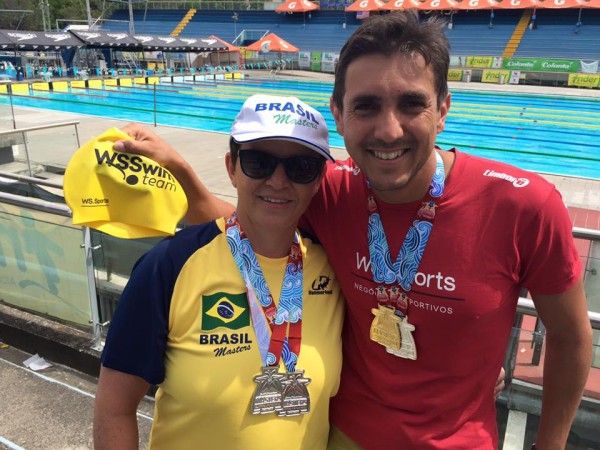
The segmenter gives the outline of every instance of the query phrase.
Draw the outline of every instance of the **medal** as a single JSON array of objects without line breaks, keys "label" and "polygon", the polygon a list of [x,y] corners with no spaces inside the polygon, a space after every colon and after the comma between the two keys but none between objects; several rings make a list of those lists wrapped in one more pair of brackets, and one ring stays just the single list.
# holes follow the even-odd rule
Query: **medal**
[{"label": "medal", "polygon": [[258,383],[258,385],[252,399],[251,406],[251,412],[254,414],[267,414],[282,410],[282,394],[283,390],[282,381],[285,377],[285,375],[278,373],[278,367],[262,367],[262,374],[255,376],[253,380]]},{"label": "medal", "polygon": [[375,282],[380,284],[375,291],[375,299],[380,307],[371,310],[375,316],[370,328],[370,339],[384,346],[389,354],[408,359],[417,360],[417,349],[412,332],[415,331],[415,326],[409,323],[407,315],[410,302],[407,292],[410,292],[428,241],[436,214],[437,203],[444,192],[445,171],[443,161],[438,151],[434,150],[436,161],[436,167],[431,181],[431,185],[408,231],[395,261],[392,264],[392,259],[375,197],[367,180],[368,197],[367,202],[368,217],[367,234],[372,275]]},{"label": "medal", "polygon": [[310,411],[310,397],[306,387],[311,381],[311,379],[304,377],[304,370],[297,370],[297,371],[286,374],[284,380],[280,383],[283,385],[283,389],[281,403],[281,409],[277,412],[278,416],[292,416],[306,414]]},{"label": "medal", "polygon": [[408,359],[417,360],[417,354],[415,342],[411,332],[415,330],[415,328],[412,324],[408,323],[408,317],[405,316],[404,318],[399,318],[400,322],[398,326],[400,332],[401,338],[401,347],[398,349],[386,348],[387,352],[396,356]]},{"label": "medal", "polygon": [[396,315],[394,309],[388,307],[381,304],[379,304],[377,309],[372,309],[372,312],[375,316],[370,328],[370,336],[371,340],[380,344],[391,350],[400,350],[402,341],[400,331],[398,325],[401,320],[401,318]]},{"label": "medal", "polygon": [[[296,364],[300,355],[301,342],[303,295],[303,283],[302,254],[299,235],[296,231],[288,256],[278,308],[276,307],[255,254],[234,213],[226,219],[225,232],[232,255],[245,282],[254,330],[263,365],[261,374],[254,377],[252,381],[259,383],[251,400],[251,414],[263,414],[276,413],[280,416],[290,416],[309,413],[310,408],[310,398],[306,387],[312,380],[304,377],[304,370],[296,371]],[[279,373],[280,359],[284,364],[287,373]]]}]

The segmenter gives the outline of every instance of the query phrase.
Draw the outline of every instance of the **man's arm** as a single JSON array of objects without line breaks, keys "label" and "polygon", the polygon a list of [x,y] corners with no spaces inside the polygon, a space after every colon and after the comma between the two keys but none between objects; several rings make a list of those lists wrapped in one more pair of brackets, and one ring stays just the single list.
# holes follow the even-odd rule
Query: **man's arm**
[{"label": "man's arm", "polygon": [[191,225],[207,222],[214,219],[230,215],[236,208],[231,204],[218,198],[206,188],[187,161],[171,146],[155,134],[140,124],[129,124],[121,130],[131,136],[134,140],[117,141],[114,145],[115,150],[139,154],[148,157],[167,169],[172,173],[181,185],[188,200],[188,210],[186,216],[187,223]]},{"label": "man's arm", "polygon": [[142,378],[107,368],[102,365],[97,390],[95,404],[93,430],[95,450],[112,450],[116,449],[123,450],[138,449],[139,438],[136,413],[139,403],[151,386]]},{"label": "man's arm", "polygon": [[564,293],[555,295],[534,295],[533,299],[539,316],[546,328],[546,343],[544,368],[541,418],[536,441],[536,448],[540,450],[557,449],[564,450],[572,422],[578,409],[591,364],[592,342],[592,331],[587,310],[587,305],[583,283],[581,279],[576,285]]}]

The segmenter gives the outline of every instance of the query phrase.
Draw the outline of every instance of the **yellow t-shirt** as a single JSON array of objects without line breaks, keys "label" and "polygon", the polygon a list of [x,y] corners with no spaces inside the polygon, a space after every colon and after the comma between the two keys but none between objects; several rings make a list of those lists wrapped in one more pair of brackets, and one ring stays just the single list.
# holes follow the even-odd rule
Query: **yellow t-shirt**
[{"label": "yellow t-shirt", "polygon": [[[301,241],[304,268],[303,279],[302,342],[296,369],[305,371],[304,376],[311,380],[307,387],[310,397],[310,413],[301,416],[279,417],[275,414],[254,415],[250,413],[250,403],[257,386],[253,378],[261,373],[260,355],[247,301],[245,285],[229,249],[223,230],[223,220],[214,223],[186,229],[160,244],[139,263],[120,302],[143,295],[146,301],[157,301],[162,304],[168,295],[170,302],[164,348],[164,378],[157,393],[154,424],[151,437],[151,448],[172,450],[197,448],[250,449],[317,449],[326,447],[329,430],[329,399],[337,392],[341,367],[341,330],[343,318],[343,300],[334,274],[321,247],[305,237]],[[278,302],[287,258],[272,259],[257,257],[274,300]],[[123,353],[116,338],[111,338],[112,327],[124,328],[119,320],[112,323],[107,342],[107,356],[103,356],[103,364],[114,369],[126,371],[132,364],[120,369],[116,354]],[[154,373],[149,369],[135,373],[153,382]]]}]

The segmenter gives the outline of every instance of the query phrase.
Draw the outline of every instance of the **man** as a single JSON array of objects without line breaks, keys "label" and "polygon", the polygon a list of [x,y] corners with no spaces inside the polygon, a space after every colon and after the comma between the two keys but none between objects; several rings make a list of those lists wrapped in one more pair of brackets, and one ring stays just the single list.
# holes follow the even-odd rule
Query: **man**
[{"label": "man", "polygon": [[[94,437],[95,449],[138,449],[136,414],[137,405],[152,383],[159,386],[150,443],[151,449],[325,449],[329,433],[328,406],[339,385],[343,307],[339,286],[322,248],[297,231],[297,222],[320,185],[329,153],[327,124],[317,111],[293,97],[254,95],[245,102],[231,130],[230,151],[225,157],[228,174],[239,195],[236,212],[218,220],[185,229],[154,247],[136,264],[113,317],[102,356],[102,364],[95,404]],[[295,123],[278,121],[272,104],[292,109]]]},{"label": "man", "polygon": [[[344,357],[340,390],[332,402],[330,418],[335,429],[330,444],[334,448],[471,449],[497,448],[498,441],[492,392],[503,358],[522,286],[528,288],[547,331],[541,420],[536,440],[538,449],[563,449],[583,391],[591,360],[591,331],[581,277],[581,265],[572,240],[570,219],[557,191],[541,177],[504,164],[470,156],[457,150],[445,151],[435,147],[436,137],[444,128],[451,101],[447,83],[449,52],[442,22],[434,18],[422,23],[415,12],[370,17],[355,31],[342,50],[336,70],[331,110],[351,158],[331,166],[301,225],[316,235],[326,250],[347,299],[347,314],[344,327]],[[181,175],[201,196],[191,203],[197,221],[205,219],[200,211],[224,207],[219,201],[202,196],[201,187],[191,171],[181,167]],[[173,156],[164,148],[164,165],[173,171]],[[140,142],[130,145],[133,151],[147,152],[150,146]]]}]

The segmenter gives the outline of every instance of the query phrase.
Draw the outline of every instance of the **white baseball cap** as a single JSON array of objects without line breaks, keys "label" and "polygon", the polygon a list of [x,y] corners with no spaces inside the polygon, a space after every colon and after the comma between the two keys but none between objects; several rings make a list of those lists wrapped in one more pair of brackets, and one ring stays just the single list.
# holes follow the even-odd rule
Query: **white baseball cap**
[{"label": "white baseball cap", "polygon": [[231,131],[231,136],[236,143],[245,143],[262,140],[286,140],[299,143],[315,151],[327,159],[334,161],[329,151],[328,130],[327,125],[323,117],[318,111],[297,98],[258,94],[250,97],[245,101],[233,124]]}]

